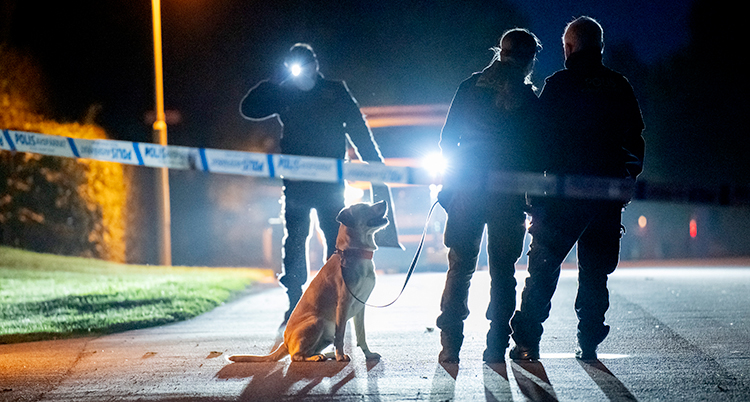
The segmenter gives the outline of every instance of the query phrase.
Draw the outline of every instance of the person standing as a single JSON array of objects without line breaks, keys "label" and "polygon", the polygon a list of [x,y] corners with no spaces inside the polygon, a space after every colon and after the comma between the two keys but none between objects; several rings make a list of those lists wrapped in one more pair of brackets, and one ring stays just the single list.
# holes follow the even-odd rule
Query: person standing
[{"label": "person standing", "polygon": [[[563,37],[565,68],[548,77],[540,98],[547,123],[548,136],[545,158],[547,172],[557,175],[578,175],[635,180],[642,170],[645,145],[642,135],[644,125],[637,100],[628,79],[602,65],[603,31],[597,20],[584,16],[574,20],[566,26]],[[570,199],[549,197],[532,199],[532,223],[529,230],[533,238],[528,256],[528,272],[520,307],[511,320],[515,344],[509,356],[517,360],[539,360],[539,345],[543,330],[542,323],[548,318],[553,294],[559,278],[561,262],[577,242],[578,274],[578,290],[574,305],[578,320],[576,357],[583,360],[597,360],[597,347],[609,334],[609,326],[605,324],[605,314],[609,306],[607,283],[608,275],[614,272],[619,261],[623,200]]]},{"label": "person standing", "polygon": [[[284,71],[274,80],[263,80],[250,90],[241,101],[240,112],[245,119],[261,120],[276,116],[284,126],[279,148],[283,154],[343,159],[347,152],[347,142],[352,145],[361,160],[372,162],[384,162],[379,148],[356,102],[343,81],[328,80],[320,73],[317,56],[310,45],[299,42],[290,48],[284,62]],[[336,216],[344,206],[344,184],[285,180],[283,184],[282,210],[285,227],[282,252],[283,270],[280,281],[285,288],[289,301],[289,307],[284,316],[283,326],[302,295],[302,287],[308,279],[307,240],[310,229],[310,213],[313,208],[317,211],[320,227],[324,235],[328,258],[334,253],[339,226]]]},{"label": "person standing", "polygon": [[536,96],[529,79],[540,43],[532,33],[524,29],[513,29],[504,33],[489,66],[462,82],[453,99],[441,134],[440,145],[442,153],[452,171],[446,174],[443,188],[438,198],[448,216],[444,233],[444,245],[449,248],[448,257],[449,266],[440,306],[442,312],[437,319],[442,348],[437,360],[442,363],[458,363],[463,337],[464,320],[469,316],[467,301],[471,277],[475,271],[483,232],[486,225],[488,234],[489,271],[491,279],[490,301],[486,314],[491,323],[483,358],[487,362],[504,361],[510,334],[509,321],[515,308],[515,264],[522,252],[525,233],[525,199],[523,194],[508,194],[487,189],[487,179],[491,171],[520,172],[535,170],[534,151],[534,125],[538,117]]}]

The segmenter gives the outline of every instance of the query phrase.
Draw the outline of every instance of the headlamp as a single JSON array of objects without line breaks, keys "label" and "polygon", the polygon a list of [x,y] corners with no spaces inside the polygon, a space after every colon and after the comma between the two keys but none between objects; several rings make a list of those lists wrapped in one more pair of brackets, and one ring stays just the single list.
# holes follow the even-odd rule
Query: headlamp
[{"label": "headlamp", "polygon": [[289,72],[293,78],[295,78],[309,73],[311,69],[315,69],[315,61],[307,59],[294,58],[291,60],[289,60],[284,63]]},{"label": "headlamp", "polygon": [[302,72],[302,66],[298,63],[294,63],[289,66],[289,69],[292,75],[296,77],[300,75]]}]

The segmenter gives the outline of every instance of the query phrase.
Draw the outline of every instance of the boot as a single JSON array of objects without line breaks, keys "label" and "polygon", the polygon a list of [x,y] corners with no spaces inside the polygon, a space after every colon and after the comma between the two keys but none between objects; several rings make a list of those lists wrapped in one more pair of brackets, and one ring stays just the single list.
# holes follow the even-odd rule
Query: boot
[{"label": "boot", "polygon": [[441,341],[442,349],[438,356],[439,363],[446,364],[459,364],[459,354],[463,339],[462,331],[445,330],[441,330]]},{"label": "boot", "polygon": [[538,361],[540,358],[539,345],[521,345],[517,344],[511,349],[509,353],[509,357],[513,360],[522,361]]},{"label": "boot", "polygon": [[505,361],[505,352],[509,345],[509,327],[506,323],[500,330],[500,326],[493,322],[491,322],[490,329],[487,334],[486,341],[486,348],[483,354],[483,361],[487,363],[500,363]]},{"label": "boot", "polygon": [[598,334],[591,336],[586,336],[579,330],[577,338],[578,338],[578,345],[575,351],[575,355],[577,359],[585,361],[593,361],[598,359],[597,350],[598,345],[605,339],[611,328],[605,324]]}]

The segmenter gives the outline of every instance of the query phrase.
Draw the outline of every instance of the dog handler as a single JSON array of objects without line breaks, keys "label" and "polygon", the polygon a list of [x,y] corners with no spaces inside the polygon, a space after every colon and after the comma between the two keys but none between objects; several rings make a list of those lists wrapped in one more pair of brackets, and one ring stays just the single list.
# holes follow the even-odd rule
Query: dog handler
[{"label": "dog handler", "polygon": [[487,362],[503,362],[511,331],[508,323],[515,309],[515,264],[522,252],[525,233],[525,195],[493,192],[486,188],[486,180],[490,171],[535,171],[538,162],[534,161],[536,141],[535,124],[538,118],[537,105],[538,100],[530,84],[530,77],[539,43],[536,37],[526,29],[514,29],[504,33],[490,65],[461,83],[454,97],[441,134],[440,147],[452,170],[446,174],[443,188],[438,198],[448,215],[444,235],[444,243],[449,249],[448,257],[449,265],[437,325],[441,330],[442,349],[438,358],[441,363],[457,363],[463,339],[463,324],[469,313],[467,304],[470,281],[476,267],[483,230],[487,225],[488,239],[489,273],[491,278],[490,301],[486,314],[491,323],[483,358]]},{"label": "dog handler", "polygon": [[[325,79],[319,71],[319,63],[311,45],[299,43],[291,47],[284,61],[285,71],[275,79],[261,81],[249,91],[241,102],[240,111],[243,117],[252,120],[261,120],[277,116],[283,126],[283,132],[280,142],[280,151],[284,154],[344,159],[347,152],[347,141],[351,143],[361,160],[373,162],[383,162],[383,158],[357,103],[344,82]],[[310,229],[310,209],[315,208],[325,238],[328,258],[334,253],[339,226],[335,216],[344,208],[344,184],[285,180],[283,184],[282,208],[285,227],[282,252],[283,270],[280,281],[286,289],[289,300],[289,308],[284,317],[284,324],[302,295],[302,286],[308,279],[307,240]]]}]

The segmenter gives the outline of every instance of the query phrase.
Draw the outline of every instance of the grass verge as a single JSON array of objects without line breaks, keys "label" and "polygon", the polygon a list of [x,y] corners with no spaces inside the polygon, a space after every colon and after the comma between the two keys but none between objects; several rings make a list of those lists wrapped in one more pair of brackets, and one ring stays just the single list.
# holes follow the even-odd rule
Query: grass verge
[{"label": "grass verge", "polygon": [[153,326],[189,319],[214,308],[253,283],[270,275],[268,270],[237,268],[209,268],[152,266],[117,264],[98,260],[36,253],[0,246],[0,344],[72,337],[90,334],[100,334]]}]

